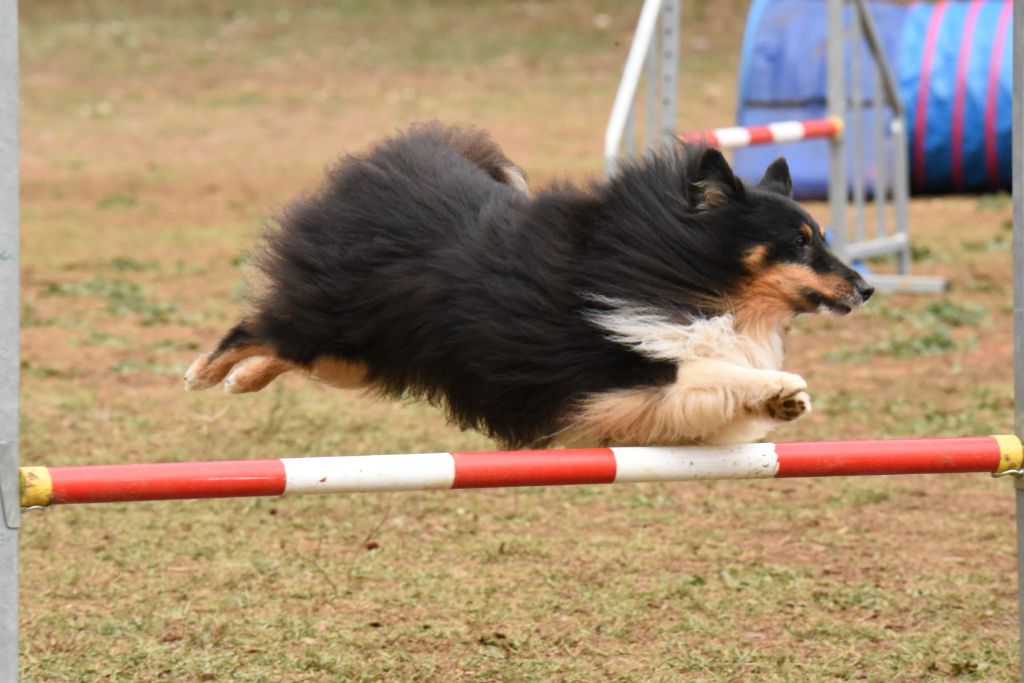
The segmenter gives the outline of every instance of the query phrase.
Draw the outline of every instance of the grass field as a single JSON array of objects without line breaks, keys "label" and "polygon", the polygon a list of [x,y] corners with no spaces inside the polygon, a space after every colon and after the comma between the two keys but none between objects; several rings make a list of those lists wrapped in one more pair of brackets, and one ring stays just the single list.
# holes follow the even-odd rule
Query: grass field
[{"label": "grass field", "polygon": [[[701,483],[94,506],[27,514],[22,541],[23,674],[26,681],[865,681],[1015,680],[1017,619],[1011,486],[984,476]],[[239,315],[245,253],[270,212],[317,181],[324,164],[412,121],[435,118],[487,127],[538,184],[597,174],[603,129],[637,11],[636,2],[287,3],[105,2],[22,3],[23,463],[52,465],[488,448],[481,436],[454,431],[428,406],[380,403],[291,378],[257,395],[185,394],[179,380],[189,362]],[[791,338],[787,366],[809,378],[816,411],[775,434],[779,440],[1000,433],[1011,431],[1010,204],[1004,196],[915,199],[911,208],[917,272],[946,275],[953,289],[940,297],[880,297],[851,319],[803,319]],[[695,129],[729,122],[745,2],[687,3],[680,120]]]}]

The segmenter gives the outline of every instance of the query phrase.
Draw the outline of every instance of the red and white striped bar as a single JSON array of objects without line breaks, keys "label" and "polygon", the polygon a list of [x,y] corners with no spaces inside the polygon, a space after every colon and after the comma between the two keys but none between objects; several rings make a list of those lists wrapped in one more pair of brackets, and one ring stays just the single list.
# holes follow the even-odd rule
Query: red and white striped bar
[{"label": "red and white striped bar", "polygon": [[694,143],[703,142],[711,146],[726,149],[743,147],[760,144],[781,143],[817,138],[830,138],[841,137],[843,132],[843,120],[837,117],[821,119],[779,122],[761,126],[716,128],[712,130],[680,136],[681,141]]},{"label": "red and white striped bar", "polygon": [[593,484],[664,481],[981,472],[1000,473],[1022,469],[1022,443],[1012,435],[959,438],[751,444],[731,447],[603,448],[529,451],[497,451],[298,458],[245,461],[220,461],[63,467],[21,467],[21,503],[23,507],[87,503],[387,491]]}]

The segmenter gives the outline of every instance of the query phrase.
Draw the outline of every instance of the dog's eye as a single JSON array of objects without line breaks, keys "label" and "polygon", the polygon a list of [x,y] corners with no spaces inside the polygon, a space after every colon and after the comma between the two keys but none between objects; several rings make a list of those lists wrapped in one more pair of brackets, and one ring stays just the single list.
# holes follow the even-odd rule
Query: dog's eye
[{"label": "dog's eye", "polygon": [[809,241],[808,236],[801,234],[796,238],[795,243],[797,247],[802,248],[808,245]]}]

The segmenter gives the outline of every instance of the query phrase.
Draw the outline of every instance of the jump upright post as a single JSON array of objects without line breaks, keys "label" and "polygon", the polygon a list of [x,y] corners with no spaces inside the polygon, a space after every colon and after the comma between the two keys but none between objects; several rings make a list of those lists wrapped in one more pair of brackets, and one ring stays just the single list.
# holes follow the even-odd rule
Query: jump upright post
[{"label": "jump upright post", "polygon": [[19,306],[20,254],[19,231],[19,128],[18,23],[16,2],[0,2],[0,503],[2,519],[0,526],[0,682],[18,681],[19,614],[18,609],[18,550],[20,515],[17,479],[18,473],[19,401]]},{"label": "jump upright post", "polygon": [[624,152],[627,157],[635,155],[638,141],[636,114],[638,94],[643,83],[645,124],[643,129],[642,148],[647,151],[672,142],[676,134],[680,18],[682,6],[681,0],[644,0],[634,38],[630,48],[605,135],[604,152],[606,172],[610,174],[616,169],[620,153]]},{"label": "jump upright post", "polygon": [[[1015,415],[1015,430],[1018,436],[1024,435],[1024,0],[1015,0],[1013,18],[1012,115],[1013,119],[1012,146],[1013,256],[1013,320]],[[1016,497],[1018,596],[1020,635],[1021,678],[1024,682],[1024,472],[1019,472],[1015,480]]]}]

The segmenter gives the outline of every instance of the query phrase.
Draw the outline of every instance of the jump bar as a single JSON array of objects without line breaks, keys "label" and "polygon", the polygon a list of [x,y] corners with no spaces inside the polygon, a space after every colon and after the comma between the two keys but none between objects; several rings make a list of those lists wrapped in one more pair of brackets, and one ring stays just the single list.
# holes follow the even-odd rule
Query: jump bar
[{"label": "jump bar", "polygon": [[60,467],[20,467],[20,500],[22,507],[109,502],[267,496],[299,494],[622,483],[664,481],[984,472],[997,473],[1021,469],[1024,461],[1020,439],[1010,435],[980,437],[750,444],[730,447],[639,447],[376,455]]},{"label": "jump bar", "polygon": [[837,138],[842,136],[844,125],[842,119],[835,117],[820,119],[780,122],[759,126],[718,128],[707,131],[680,136],[681,141],[695,143],[702,142],[713,147],[728,149],[762,144],[792,142],[812,138]]}]

